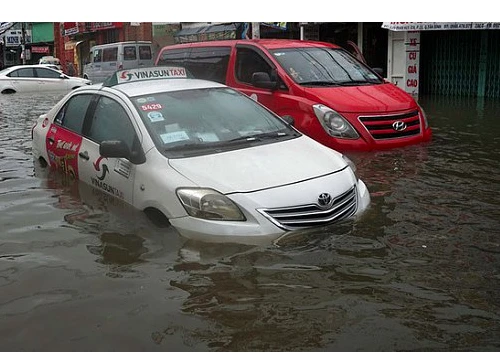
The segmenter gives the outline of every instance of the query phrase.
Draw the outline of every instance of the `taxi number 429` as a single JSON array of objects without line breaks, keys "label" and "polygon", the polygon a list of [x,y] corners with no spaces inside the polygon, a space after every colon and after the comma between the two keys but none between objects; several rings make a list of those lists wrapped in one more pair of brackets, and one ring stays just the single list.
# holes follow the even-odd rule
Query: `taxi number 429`
[{"label": "taxi number 429", "polygon": [[145,104],[147,105],[142,105],[141,107],[143,111],[157,110],[162,109],[162,105],[160,104]]}]

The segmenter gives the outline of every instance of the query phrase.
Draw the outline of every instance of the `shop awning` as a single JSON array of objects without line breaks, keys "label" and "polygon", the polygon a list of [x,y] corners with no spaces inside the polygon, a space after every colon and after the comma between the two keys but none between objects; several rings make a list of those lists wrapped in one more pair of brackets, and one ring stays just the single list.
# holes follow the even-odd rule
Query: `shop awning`
[{"label": "shop awning", "polygon": [[484,30],[493,29],[500,30],[500,22],[429,22],[385,22],[384,22],[381,27],[392,31],[414,31],[437,30]]},{"label": "shop awning", "polygon": [[242,23],[228,23],[226,24],[217,24],[198,27],[191,27],[182,29],[174,34],[174,38],[177,43],[195,42],[211,40],[237,39],[237,34]]},{"label": "shop awning", "polygon": [[12,22],[0,22],[0,35],[1,35],[9,29],[16,23]]}]

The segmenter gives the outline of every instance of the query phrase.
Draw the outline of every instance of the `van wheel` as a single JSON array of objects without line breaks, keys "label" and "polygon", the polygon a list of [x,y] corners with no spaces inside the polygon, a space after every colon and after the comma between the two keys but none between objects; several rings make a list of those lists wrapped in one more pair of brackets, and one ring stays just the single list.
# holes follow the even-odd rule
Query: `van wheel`
[{"label": "van wheel", "polygon": [[165,228],[171,226],[171,225],[167,217],[159,210],[155,208],[150,207],[143,210],[149,220],[156,226],[161,228]]},{"label": "van wheel", "polygon": [[11,94],[16,93],[16,91],[12,89],[4,89],[2,92],[2,94]]}]

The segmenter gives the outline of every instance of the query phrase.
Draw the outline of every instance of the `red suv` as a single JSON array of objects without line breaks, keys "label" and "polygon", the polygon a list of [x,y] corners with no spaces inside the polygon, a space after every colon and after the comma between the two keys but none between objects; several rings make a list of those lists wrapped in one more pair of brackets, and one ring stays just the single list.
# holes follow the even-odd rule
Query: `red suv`
[{"label": "red suv", "polygon": [[195,77],[220,82],[238,90],[253,98],[295,126],[298,130],[325,145],[339,151],[354,150],[365,151],[386,149],[420,143],[431,139],[431,133],[424,112],[411,96],[393,84],[387,81],[366,65],[360,62],[344,49],[329,43],[280,39],[262,39],[258,40],[231,40],[200,42],[167,46],[160,51],[156,60],[156,65],[181,65],[189,69]]}]

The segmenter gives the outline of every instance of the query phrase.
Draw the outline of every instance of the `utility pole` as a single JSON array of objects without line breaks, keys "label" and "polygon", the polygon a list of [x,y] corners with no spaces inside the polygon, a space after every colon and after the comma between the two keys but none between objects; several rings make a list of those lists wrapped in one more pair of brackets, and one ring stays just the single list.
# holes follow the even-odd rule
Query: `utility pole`
[{"label": "utility pole", "polygon": [[260,39],[260,23],[258,22],[252,22],[252,39]]},{"label": "utility pole", "polygon": [[23,22],[22,25],[21,44],[22,56],[21,54],[22,60],[22,64],[25,65],[26,63],[26,53],[25,49],[26,39],[26,23]]}]

